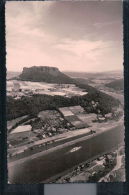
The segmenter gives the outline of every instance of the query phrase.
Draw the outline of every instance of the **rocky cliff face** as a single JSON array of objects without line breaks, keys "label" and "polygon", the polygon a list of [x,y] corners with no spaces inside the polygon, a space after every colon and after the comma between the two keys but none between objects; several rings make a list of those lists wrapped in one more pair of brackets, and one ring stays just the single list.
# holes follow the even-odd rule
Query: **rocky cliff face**
[{"label": "rocky cliff face", "polygon": [[32,66],[34,67],[26,68],[27,67],[23,68],[22,75],[23,76],[27,76],[31,74],[38,73],[38,74],[42,72],[43,73],[50,74],[54,76],[57,76],[59,72],[58,68],[54,67],[42,66]]},{"label": "rocky cliff face", "polygon": [[22,80],[37,82],[41,82],[56,83],[73,83],[72,78],[71,78],[64,74],[60,72],[58,68],[54,67],[42,66],[35,66],[28,68],[24,67],[21,75],[19,75],[19,79]]}]

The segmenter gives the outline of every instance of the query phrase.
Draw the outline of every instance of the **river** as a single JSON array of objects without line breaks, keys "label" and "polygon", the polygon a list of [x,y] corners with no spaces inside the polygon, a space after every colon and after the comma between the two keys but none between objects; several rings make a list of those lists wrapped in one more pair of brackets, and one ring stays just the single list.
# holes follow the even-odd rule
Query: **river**
[{"label": "river", "polygon": [[[27,183],[25,184],[34,183],[39,183],[48,180],[53,177],[64,172],[69,170],[76,165],[82,162],[90,160],[102,155],[103,154],[113,150],[113,148],[117,148],[120,143],[124,143],[124,132],[123,125],[121,124],[99,134],[95,134],[88,139],[87,140],[87,136],[84,137],[72,142],[72,141],[61,147],[56,147],[45,152],[44,151],[26,158],[9,163],[8,169],[9,177],[9,182],[15,184],[20,184]],[[76,150],[73,152],[69,152],[76,147],[80,148],[78,149],[80,150]]]}]

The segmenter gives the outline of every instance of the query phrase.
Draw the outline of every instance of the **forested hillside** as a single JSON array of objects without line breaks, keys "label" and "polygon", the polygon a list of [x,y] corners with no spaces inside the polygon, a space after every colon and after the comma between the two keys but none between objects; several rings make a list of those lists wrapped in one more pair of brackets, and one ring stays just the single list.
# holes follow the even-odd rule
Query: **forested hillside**
[{"label": "forested hillside", "polygon": [[[97,113],[99,109],[101,113],[104,114],[110,112],[112,112],[112,108],[119,105],[119,101],[110,96],[107,95],[96,91],[96,93],[90,93],[86,95],[82,96],[75,96],[70,98],[59,96],[39,95],[34,95],[31,97],[29,97],[25,96],[20,99],[15,100],[15,99],[11,97],[7,97],[7,120],[9,120],[25,115],[30,114],[35,116],[38,112],[42,110],[53,109],[58,109],[59,107],[72,106],[77,105],[81,105],[88,113],[92,112]],[[92,104],[94,102],[98,102],[98,103],[97,107],[94,108]]]},{"label": "forested hillside", "polygon": [[116,80],[111,82],[105,85],[108,87],[112,88],[116,90],[123,90],[124,88],[124,80],[122,79],[118,79]]}]

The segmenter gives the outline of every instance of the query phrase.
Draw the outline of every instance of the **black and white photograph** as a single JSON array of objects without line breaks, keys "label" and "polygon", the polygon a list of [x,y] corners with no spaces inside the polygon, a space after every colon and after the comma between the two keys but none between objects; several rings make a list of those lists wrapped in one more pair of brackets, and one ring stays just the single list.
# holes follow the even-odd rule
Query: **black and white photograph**
[{"label": "black and white photograph", "polygon": [[12,184],[63,183],[85,183],[108,182],[125,182],[125,149],[124,136],[125,132],[124,123],[124,87],[123,64],[123,42],[122,1],[8,1],[6,4],[6,66],[7,70],[6,85],[6,98],[7,104],[6,108],[7,128],[7,151],[8,173],[8,183]]}]

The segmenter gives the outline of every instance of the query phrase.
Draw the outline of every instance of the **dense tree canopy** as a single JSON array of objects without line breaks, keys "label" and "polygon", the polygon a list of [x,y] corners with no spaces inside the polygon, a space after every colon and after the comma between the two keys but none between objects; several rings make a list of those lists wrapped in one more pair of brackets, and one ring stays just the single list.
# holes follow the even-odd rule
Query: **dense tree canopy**
[{"label": "dense tree canopy", "polygon": [[[34,95],[30,97],[24,96],[20,98],[22,99],[17,99],[17,100],[9,96],[8,98],[7,96],[7,120],[10,120],[27,114],[34,115],[35,115],[42,110],[53,109],[57,109],[60,107],[70,106],[81,105],[88,113],[92,112],[97,113],[99,108],[102,114],[104,113],[112,112],[112,108],[115,107],[117,107],[119,105],[119,101],[108,95],[98,91],[95,91],[93,92],[83,96],[75,96],[70,98],[66,97],[59,96],[41,95]],[[94,108],[91,101],[98,102],[98,105]]]}]

